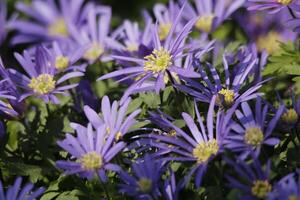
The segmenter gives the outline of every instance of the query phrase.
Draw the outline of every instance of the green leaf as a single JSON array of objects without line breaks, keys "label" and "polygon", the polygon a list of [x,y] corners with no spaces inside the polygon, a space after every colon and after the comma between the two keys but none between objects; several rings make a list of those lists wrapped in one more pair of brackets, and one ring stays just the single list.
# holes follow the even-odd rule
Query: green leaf
[{"label": "green leaf", "polygon": [[19,133],[23,133],[25,132],[25,128],[22,123],[21,123],[17,121],[8,121],[7,124],[7,131],[9,134],[8,142],[7,144],[10,150],[15,151],[18,147],[18,142]]}]

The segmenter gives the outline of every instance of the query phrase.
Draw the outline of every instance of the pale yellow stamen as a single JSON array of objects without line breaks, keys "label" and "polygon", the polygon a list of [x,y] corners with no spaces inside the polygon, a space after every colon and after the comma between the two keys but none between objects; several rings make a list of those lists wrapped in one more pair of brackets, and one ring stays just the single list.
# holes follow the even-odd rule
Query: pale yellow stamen
[{"label": "pale yellow stamen", "polygon": [[283,41],[282,37],[276,32],[272,31],[267,34],[263,36],[259,37],[256,43],[259,51],[261,51],[266,50],[269,54],[273,54],[279,51],[280,49],[280,42],[284,42]]},{"label": "pale yellow stamen", "polygon": [[297,195],[292,195],[288,197],[288,200],[300,200],[300,196],[299,198]]},{"label": "pale yellow stamen", "polygon": [[42,95],[47,94],[55,89],[55,87],[56,81],[55,81],[53,76],[49,74],[42,74],[37,77],[32,78],[28,86],[30,88],[36,93],[40,95]]},{"label": "pale yellow stamen", "polygon": [[99,153],[92,151],[94,152],[90,152],[82,156],[79,161],[80,162],[83,169],[89,171],[98,169],[102,167],[103,163],[102,156],[98,154]]},{"label": "pale yellow stamen", "polygon": [[144,193],[149,193],[152,189],[152,181],[150,179],[146,178],[142,178],[138,181],[137,185],[138,184],[140,191],[142,191]]},{"label": "pale yellow stamen", "polygon": [[[233,90],[226,89],[222,89],[217,93],[223,97],[225,105],[227,106],[231,106],[234,102],[234,97],[235,95]],[[220,98],[220,96],[218,100],[219,101],[221,102]]]},{"label": "pale yellow stamen", "polygon": [[162,47],[157,50],[153,50],[152,54],[148,55],[149,56],[144,57],[145,61],[144,66],[144,70],[146,71],[150,71],[154,73],[158,73],[162,71],[165,71],[171,64],[172,66],[172,57],[169,52]]},{"label": "pale yellow stamen", "polygon": [[272,188],[272,187],[268,181],[267,180],[263,181],[261,180],[257,180],[256,182],[255,180],[251,189],[252,195],[255,196],[260,199],[265,199],[268,193],[271,192]]},{"label": "pale yellow stamen", "polygon": [[199,18],[195,24],[195,26],[198,30],[208,33],[211,31],[214,18],[214,15],[206,15],[199,17]]},{"label": "pale yellow stamen", "polygon": [[168,132],[168,135],[172,137],[175,137],[177,134],[178,133],[174,130],[172,130]]},{"label": "pale yellow stamen", "polygon": [[90,60],[95,60],[99,58],[104,52],[104,51],[103,47],[99,44],[97,43],[93,43],[90,48],[86,51],[83,57],[86,59],[92,61]]},{"label": "pale yellow stamen", "polygon": [[257,127],[250,127],[248,128],[247,128],[245,133],[244,138],[245,143],[251,145],[255,147],[259,146],[263,142],[264,136],[262,131],[261,128]]},{"label": "pale yellow stamen", "polygon": [[67,26],[64,20],[64,19],[61,18],[57,20],[56,21],[49,25],[48,30],[49,34],[53,36],[60,36],[67,37],[69,34]]},{"label": "pale yellow stamen", "polygon": [[282,4],[285,5],[290,5],[288,4],[292,3],[293,0],[277,0],[277,2]]},{"label": "pale yellow stamen", "polygon": [[281,118],[283,122],[287,123],[288,124],[295,124],[298,120],[298,116],[297,112],[293,109],[290,109],[288,110],[284,113],[283,113]]},{"label": "pale yellow stamen", "polygon": [[208,160],[211,156],[216,155],[219,150],[219,146],[216,140],[214,139],[211,140],[207,142],[202,142],[197,145],[193,150],[193,156],[197,159],[197,163],[202,164],[208,161]]},{"label": "pale yellow stamen", "polygon": [[169,33],[172,26],[172,24],[170,23],[163,23],[159,25],[158,33],[160,41],[161,40],[165,40],[167,37]]},{"label": "pale yellow stamen", "polygon": [[64,56],[59,56],[57,57],[56,57],[55,61],[55,65],[56,69],[60,70],[61,71],[65,69],[69,66],[69,58]]}]

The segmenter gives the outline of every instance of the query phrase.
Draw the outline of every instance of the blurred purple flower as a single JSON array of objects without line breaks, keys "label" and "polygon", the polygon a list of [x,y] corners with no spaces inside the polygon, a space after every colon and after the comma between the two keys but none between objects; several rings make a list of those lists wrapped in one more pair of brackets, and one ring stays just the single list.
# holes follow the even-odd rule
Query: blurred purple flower
[{"label": "blurred purple flower", "polygon": [[6,129],[3,121],[1,119],[0,122],[0,138],[3,138],[6,133]]},{"label": "blurred purple flower", "polygon": [[238,159],[232,160],[226,158],[225,161],[234,169],[236,173],[238,178],[232,176],[227,174],[225,175],[229,182],[229,187],[243,191],[243,194],[238,195],[239,199],[248,200],[253,200],[264,199],[268,196],[272,189],[272,186],[269,179],[271,161],[268,161],[265,171],[260,164],[259,160],[255,159],[253,161],[251,164],[245,162]]},{"label": "blurred purple flower", "polygon": [[248,0],[249,2],[248,10],[267,10],[269,14],[274,14],[285,8],[294,9],[294,7],[298,8],[297,1],[298,0]]},{"label": "blurred purple flower", "polygon": [[[195,8],[191,4],[187,4],[183,13],[183,18],[189,21],[190,20],[194,18],[198,19],[195,24],[196,29],[202,32],[209,33],[215,30],[223,23],[223,21],[228,19],[233,12],[234,12],[244,4],[245,0],[212,0],[208,1],[200,0],[194,0]],[[182,0],[181,0],[181,4],[182,4],[186,1]]]},{"label": "blurred purple flower", "polygon": [[5,194],[4,188],[1,181],[0,182],[0,199],[3,200],[26,200],[24,199],[32,200],[36,199],[43,194],[43,193],[45,189],[41,187],[34,191],[32,191],[34,185],[30,183],[26,184],[23,188],[21,186],[22,182],[22,178],[20,177],[16,179],[14,185],[8,187]]},{"label": "blurred purple flower", "polygon": [[280,180],[276,183],[273,190],[268,196],[267,200],[285,200],[283,199],[292,200],[296,200],[300,198],[300,171],[298,168],[295,173],[291,173],[287,175]]},{"label": "blurred purple flower", "polygon": [[224,140],[224,144],[226,148],[230,149],[231,151],[239,153],[239,157],[244,160],[250,155],[259,156],[262,147],[265,143],[265,145],[274,146],[280,142],[280,140],[271,136],[271,135],[279,120],[284,110],[284,106],[280,106],[273,118],[269,121],[267,120],[268,110],[268,105],[262,106],[261,98],[257,98],[255,108],[255,114],[254,116],[249,105],[245,102],[241,103],[242,112],[236,109],[235,114],[239,122],[237,123],[233,121],[230,125],[230,132],[226,136]]},{"label": "blurred purple flower", "polygon": [[82,25],[85,15],[87,11],[83,8],[83,0],[59,0],[59,5],[53,0],[48,0],[44,1],[40,0],[33,0],[30,5],[28,5],[22,2],[18,2],[16,5],[17,9],[30,17],[31,19],[30,21],[19,19],[11,23],[12,28],[20,32],[12,40],[13,45],[14,44],[36,42],[43,41],[47,41],[60,40],[60,42],[66,42],[70,35],[71,30],[76,29]]},{"label": "blurred purple flower", "polygon": [[77,96],[75,104],[76,104],[75,106],[77,110],[77,111],[81,112],[82,110],[82,106],[86,105],[88,106],[95,111],[98,110],[99,110],[100,106],[97,104],[99,104],[99,100],[95,94],[93,93],[91,85],[89,81],[85,80],[81,80],[76,88],[76,92]]},{"label": "blurred purple flower", "polygon": [[103,126],[98,127],[93,130],[92,124],[88,124],[87,128],[79,124],[71,123],[71,127],[77,132],[77,137],[72,136],[74,135],[67,134],[65,139],[57,142],[59,146],[72,155],[70,161],[65,161],[61,160],[56,162],[57,167],[65,170],[65,174],[79,174],[80,177],[91,179],[96,173],[102,181],[105,182],[107,179],[105,172],[106,170],[119,171],[120,167],[117,165],[110,163],[113,158],[123,150],[126,145],[124,142],[116,142],[115,139],[117,132],[110,132],[108,136],[105,128],[107,127]]},{"label": "blurred purple flower", "polygon": [[91,64],[96,62],[100,57],[102,61],[106,61],[111,60],[106,54],[111,45],[115,44],[109,39],[109,35],[111,16],[111,8],[106,6],[97,6],[92,3],[88,3],[85,7],[88,12],[87,15],[87,23],[83,25],[80,29],[73,29],[71,32],[72,37],[76,43],[80,46],[88,46],[83,56],[84,60],[85,59]]},{"label": "blurred purple flower", "polygon": [[146,200],[153,199],[158,199],[161,195],[159,184],[160,179],[164,170],[163,169],[163,164],[159,161],[155,161],[150,155],[146,155],[144,158],[139,160],[135,163],[133,163],[131,168],[133,174],[131,175],[124,171],[120,171],[119,175],[123,183],[119,185],[119,191],[135,198],[136,199]]},{"label": "blurred purple flower", "polygon": [[11,79],[17,86],[25,90],[25,93],[21,95],[19,101],[21,101],[29,96],[33,95],[38,97],[42,99],[46,102],[52,101],[54,103],[59,103],[58,98],[54,95],[59,94],[63,94],[67,95],[66,91],[77,86],[79,84],[60,85],[70,79],[75,77],[79,77],[85,75],[81,72],[72,72],[66,73],[57,80],[55,64],[54,60],[52,60],[49,52],[46,48],[42,46],[38,46],[35,51],[34,57],[31,56],[29,52],[25,50],[23,56],[18,53],[14,53],[16,58],[30,77],[24,75],[17,71],[13,69],[9,69]]}]

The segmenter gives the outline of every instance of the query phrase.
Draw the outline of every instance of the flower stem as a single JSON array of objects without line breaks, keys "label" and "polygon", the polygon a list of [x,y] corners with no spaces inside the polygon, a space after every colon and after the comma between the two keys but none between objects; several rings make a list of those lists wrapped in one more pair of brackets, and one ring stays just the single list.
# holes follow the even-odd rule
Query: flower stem
[{"label": "flower stem", "polygon": [[100,178],[99,176],[99,178],[100,182],[104,192],[105,192],[106,199],[109,200],[111,199],[109,195],[109,193],[106,187],[106,186]]}]

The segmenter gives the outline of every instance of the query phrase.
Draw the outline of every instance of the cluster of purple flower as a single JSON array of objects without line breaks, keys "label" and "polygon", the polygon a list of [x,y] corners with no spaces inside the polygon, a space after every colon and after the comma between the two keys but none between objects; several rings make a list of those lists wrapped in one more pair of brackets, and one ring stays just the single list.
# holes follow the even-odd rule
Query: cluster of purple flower
[{"label": "cluster of purple flower", "polygon": [[[293,97],[293,105],[289,108],[279,98],[279,105],[275,106],[263,99],[264,93],[259,91],[263,84],[270,80],[262,77],[262,72],[267,62],[268,55],[276,53],[279,48],[279,43],[289,40],[294,41],[300,29],[300,4],[298,0],[211,0],[195,0],[191,3],[181,0],[177,2],[170,1],[168,5],[156,4],[152,14],[144,12],[144,27],[128,20],[114,30],[110,31],[112,14],[110,7],[80,0],[32,0],[31,4],[16,3],[17,10],[29,17],[24,19],[15,15],[8,18],[5,3],[0,2],[0,46],[11,30],[10,45],[31,44],[23,53],[14,53],[15,58],[23,69],[6,68],[0,58],[0,138],[5,135],[5,121],[21,118],[26,109],[27,98],[32,97],[38,98],[47,103],[60,104],[60,95],[69,95],[81,84],[88,96],[83,111],[88,120],[88,124],[71,123],[70,126],[76,131],[76,135],[66,134],[64,139],[57,142],[58,146],[70,154],[67,159],[57,161],[56,166],[67,174],[77,174],[83,178],[91,179],[98,175],[100,182],[107,182],[107,171],[114,171],[120,178],[119,188],[121,192],[138,199],[178,199],[179,193],[194,179],[196,189],[201,186],[206,172],[212,162],[222,160],[237,173],[225,175],[230,187],[242,190],[240,199],[300,199],[299,171],[290,174],[276,182],[269,175],[271,162],[266,162],[266,171],[260,163],[261,152],[265,146],[274,147],[280,143],[280,138],[274,134],[276,128],[288,130],[295,128],[299,122],[300,102]],[[161,111],[149,113],[150,126],[145,128],[136,128],[142,108],[128,112],[128,108],[137,93],[154,92],[159,94],[168,86],[172,86],[175,95],[186,95],[194,101],[194,109],[182,112],[184,125],[179,126],[174,119]],[[119,101],[111,102],[106,95],[102,99],[100,114],[88,102],[91,95],[88,88],[78,81],[85,73],[87,68],[100,62],[104,63],[114,61],[118,67],[115,71],[101,75],[97,81],[113,78],[116,82],[128,86]],[[242,46],[235,51],[227,50],[223,51],[227,43],[217,40],[212,40],[212,36],[229,18],[235,20],[249,38],[249,44]],[[24,199],[27,194],[29,199],[33,199],[42,194],[43,188],[28,194],[33,185],[27,185],[19,192],[21,179],[17,179],[15,185],[7,190],[6,197],[0,181],[0,199]],[[122,154],[133,149],[141,156],[131,164],[130,171],[121,167]],[[181,180],[169,165],[175,162],[182,163],[189,170]],[[249,12],[239,13],[238,9],[248,7]],[[142,132],[133,136],[129,133]]]}]

